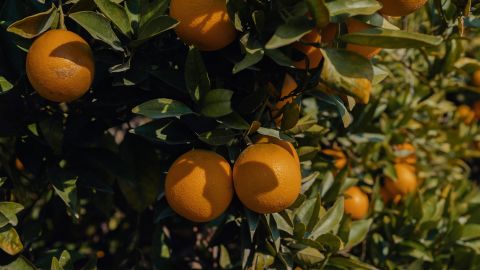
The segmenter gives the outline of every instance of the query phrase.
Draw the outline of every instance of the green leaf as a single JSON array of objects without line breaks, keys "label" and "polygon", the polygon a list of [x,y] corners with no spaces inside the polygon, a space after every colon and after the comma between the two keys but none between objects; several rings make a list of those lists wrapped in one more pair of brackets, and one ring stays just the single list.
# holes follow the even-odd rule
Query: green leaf
[{"label": "green leaf", "polygon": [[201,113],[206,116],[216,118],[214,117],[219,117],[227,115],[232,112],[231,103],[231,99],[233,95],[233,91],[225,89],[214,89],[207,92],[202,100]]},{"label": "green leaf", "polygon": [[467,241],[480,238],[480,224],[465,224],[463,227],[462,233],[461,240],[466,241]]},{"label": "green leaf", "polygon": [[[322,79],[327,82],[330,86],[339,88],[347,93],[356,97],[363,103],[368,103],[370,96],[372,87],[371,82],[373,78],[373,67],[369,60],[355,53],[341,49],[325,49],[327,50],[322,50],[325,60],[321,75]],[[344,63],[350,63],[347,65]]]},{"label": "green leaf", "polygon": [[132,113],[140,114],[153,119],[160,119],[172,117],[176,117],[194,113],[189,107],[178,101],[170,99],[164,98],[154,99],[141,104],[132,109]]},{"label": "green leaf", "polygon": [[13,86],[5,77],[1,76],[0,77],[0,91],[2,92],[6,92],[12,89],[13,87]]},{"label": "green leaf", "polygon": [[393,49],[398,48],[419,48],[429,46],[439,46],[443,41],[442,37],[428,35],[414,32],[400,31],[378,28],[370,28],[362,31],[348,34],[341,37],[341,40],[345,42],[360,45],[364,45],[374,47],[389,48]]},{"label": "green leaf", "polygon": [[111,20],[125,36],[129,36],[132,31],[130,24],[129,19],[125,10],[123,7],[109,0],[94,0],[95,3],[100,10],[106,17]]},{"label": "green leaf", "polygon": [[340,222],[343,216],[344,212],[344,197],[339,197],[336,201],[334,205],[326,212],[324,216],[322,216],[316,226],[312,231],[308,239],[316,239],[321,235],[329,232],[333,230]]},{"label": "green leaf", "polygon": [[191,97],[194,101],[198,103],[202,99],[204,95],[210,88],[210,82],[207,71],[204,64],[202,57],[198,49],[194,47],[190,47],[187,57],[185,67],[185,76],[186,86],[189,93]]},{"label": "green leaf", "polygon": [[136,47],[137,46],[150,39],[156,36],[177,26],[179,22],[172,18],[168,16],[164,15],[165,16],[159,16],[147,22],[140,27],[138,37],[133,43]]},{"label": "green leaf", "polygon": [[156,120],[136,128],[131,132],[147,138],[151,140],[173,145],[178,144],[186,144],[190,143],[194,141],[196,137],[183,123],[175,119],[159,119],[161,120]]},{"label": "green leaf", "polygon": [[313,27],[312,21],[309,20],[307,16],[302,15],[290,18],[286,23],[278,27],[274,34],[265,46],[267,50],[268,49],[274,49],[282,47],[292,43],[301,39],[305,35],[311,31]]},{"label": "green leaf", "polygon": [[19,255],[15,260],[11,262],[7,265],[0,265],[0,270],[37,270],[37,268],[28,260],[23,256]]},{"label": "green leaf", "polygon": [[32,38],[37,36],[50,29],[55,19],[58,14],[56,7],[52,3],[52,7],[49,10],[29,16],[13,23],[7,29],[8,32],[14,33],[25,38]]},{"label": "green leaf", "polygon": [[352,247],[358,244],[364,240],[368,233],[373,220],[371,219],[367,219],[369,220],[362,220],[354,221],[351,223],[351,227],[346,247]]},{"label": "green leaf", "polygon": [[316,242],[321,244],[323,247],[329,253],[335,253],[341,249],[343,249],[343,243],[341,239],[337,236],[331,233],[327,233],[320,236],[316,239]]},{"label": "green leaf", "polygon": [[290,102],[283,107],[283,115],[281,123],[281,129],[284,130],[288,130],[294,128],[298,122],[300,117],[300,110],[299,105],[294,102]]},{"label": "green leaf", "polygon": [[78,177],[66,171],[59,168],[54,168],[49,170],[49,179],[51,182],[56,194],[63,200],[66,205],[72,212],[75,218],[78,218],[78,203],[77,188],[76,184]]},{"label": "green leaf", "polygon": [[64,250],[61,254],[58,260],[59,266],[64,270],[74,270],[73,263],[70,255],[68,251]]},{"label": "green leaf", "polygon": [[23,245],[17,232],[13,227],[9,226],[0,229],[0,249],[1,249],[8,254],[13,256],[19,253],[23,250]]},{"label": "green leaf", "polygon": [[250,240],[253,241],[254,235],[258,226],[259,221],[260,219],[260,215],[249,210],[250,209],[244,208],[245,213],[247,220],[248,227],[250,236]]},{"label": "green leaf", "polygon": [[296,260],[297,260],[303,265],[305,265],[312,266],[325,260],[325,256],[317,249],[311,247],[307,247],[295,253],[295,255]]},{"label": "green leaf", "polygon": [[347,127],[351,125],[353,121],[353,117],[345,106],[342,101],[338,96],[330,95],[325,94],[320,92],[314,92],[313,95],[320,100],[321,100],[335,107],[337,111],[338,112],[344,126],[345,127]]},{"label": "green leaf", "polygon": [[164,183],[164,168],[150,142],[134,136],[129,136],[127,135],[120,147],[120,154],[126,165],[127,163],[133,172],[133,177],[122,177],[118,178],[118,182],[120,189],[131,207],[136,211],[141,212],[150,205],[154,203]]},{"label": "green leaf", "polygon": [[269,136],[273,137],[290,142],[295,142],[295,139],[285,134],[280,131],[275,129],[272,129],[261,127],[256,131],[260,134]]},{"label": "green leaf", "polygon": [[244,58],[233,67],[233,73],[235,74],[252,66],[256,64],[262,60],[264,55],[264,51],[263,50],[259,50],[252,53],[251,53],[247,51]]},{"label": "green leaf", "polygon": [[313,16],[316,24],[316,27],[320,29],[323,28],[329,24],[330,20],[330,12],[326,5],[325,0],[307,0],[307,4],[310,12]]},{"label": "green leaf", "polygon": [[25,208],[21,205],[21,204],[13,202],[0,202],[0,213],[4,215],[8,220],[8,221],[11,225],[16,226],[18,223],[17,214]]},{"label": "green leaf", "polygon": [[337,267],[341,266],[346,268],[347,269],[368,270],[377,270],[377,268],[371,265],[364,263],[353,257],[348,257],[334,256],[329,259],[328,265],[336,266]]},{"label": "green leaf", "polygon": [[238,113],[234,112],[231,113],[225,116],[218,118],[217,120],[226,126],[233,129],[244,130],[246,130],[250,128],[250,126]]},{"label": "green leaf", "polygon": [[51,270],[64,270],[62,266],[60,264],[57,258],[55,257],[52,258],[51,266]]},{"label": "green leaf", "polygon": [[205,132],[199,135],[199,139],[204,142],[208,144],[217,146],[229,144],[235,137],[237,135],[229,129],[216,129],[211,131]]},{"label": "green leaf", "polygon": [[85,29],[93,37],[106,43],[111,46],[115,50],[120,51],[124,51],[121,45],[120,41],[112,29],[109,21],[103,16],[95,12],[89,11],[82,11],[70,14],[69,17],[71,18]]},{"label": "green leaf", "polygon": [[369,15],[374,13],[382,8],[382,5],[378,1],[374,0],[337,0],[335,1],[331,1],[325,4],[330,12],[330,16],[346,16],[350,17],[358,15]]}]

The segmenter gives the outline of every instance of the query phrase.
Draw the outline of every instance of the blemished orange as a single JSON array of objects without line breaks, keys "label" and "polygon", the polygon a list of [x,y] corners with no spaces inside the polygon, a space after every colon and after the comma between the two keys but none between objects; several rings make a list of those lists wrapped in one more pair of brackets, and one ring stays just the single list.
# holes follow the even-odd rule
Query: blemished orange
[{"label": "blemished orange", "polygon": [[51,101],[58,102],[70,102],[79,98],[85,94],[89,89],[93,80],[95,65],[92,51],[88,43],[81,37],[75,33],[65,30],[49,30],[36,39],[31,46],[27,55],[26,66],[26,70],[27,76],[31,84],[40,96]]},{"label": "blemished orange", "polygon": [[405,195],[412,192],[416,190],[418,184],[417,179],[415,167],[409,164],[399,163],[394,165],[397,177],[396,181],[389,179],[386,180],[385,185],[386,190],[391,194],[393,198],[396,194]]},{"label": "blemished orange", "polygon": [[295,97],[293,96],[287,98],[283,98],[289,96],[293,91],[297,89],[298,85],[291,75],[287,74],[286,73],[284,80],[282,88],[280,94],[281,100],[276,103],[273,111],[275,123],[276,123],[277,127],[279,127],[281,123],[282,119],[282,114],[279,114],[280,110],[286,105],[294,101]]},{"label": "blemished orange", "polygon": [[315,28],[314,30],[302,37],[301,42],[294,43],[293,47],[300,52],[305,56],[302,60],[294,62],[294,66],[299,69],[306,69],[308,64],[309,69],[314,69],[318,67],[323,57],[320,48],[310,45],[306,45],[302,43],[321,43],[321,36]]},{"label": "blemished orange", "polygon": [[460,105],[457,109],[457,114],[460,119],[467,125],[468,125],[472,124],[476,117],[476,115],[474,111],[467,105]]},{"label": "blemished orange", "polygon": [[345,213],[351,216],[352,219],[356,220],[364,218],[367,215],[369,207],[369,199],[367,195],[357,186],[353,186],[346,190],[344,194],[345,195],[344,208]]},{"label": "blemished orange", "polygon": [[230,19],[228,14],[225,0],[172,0],[170,3],[170,16],[180,22],[176,27],[175,31],[180,39],[186,43],[192,45],[203,51],[213,51],[221,49],[233,42],[237,35],[236,31]]},{"label": "blemished orange", "polygon": [[261,135],[256,138],[255,144],[264,143],[268,143],[275,144],[283,148],[289,152],[294,158],[299,164],[300,162],[299,157],[296,151],[294,146],[290,142],[283,140],[279,139],[275,137],[265,135]]},{"label": "blemished orange", "polygon": [[[347,44],[347,45],[346,49],[350,51],[355,52],[369,59],[370,59],[377,55],[381,50],[381,48],[352,44]],[[346,23],[348,31],[348,33],[353,33],[362,31],[374,27],[370,25],[355,19],[348,19]]]},{"label": "blemished orange", "polygon": [[480,70],[477,70],[473,73],[472,78],[472,84],[477,87],[480,87]]},{"label": "blemished orange", "polygon": [[413,165],[415,165],[417,161],[416,153],[416,149],[412,144],[408,143],[404,143],[402,144],[396,145],[393,147],[396,152],[400,152],[401,156],[397,156],[395,159],[395,163],[405,163]]},{"label": "blemished orange", "polygon": [[173,163],[168,172],[165,184],[165,193],[167,201],[171,208],[182,217],[195,222],[205,222],[210,221],[218,217],[228,208],[233,196],[233,192],[232,172],[230,164],[221,156],[214,152],[203,150],[192,150],[182,155]]},{"label": "blemished orange", "polygon": [[334,159],[334,167],[338,170],[342,170],[347,164],[347,159],[345,154],[339,149],[326,149],[322,150],[322,153],[331,157]]},{"label": "blemished orange", "polygon": [[249,209],[255,212],[263,214],[279,212],[287,208],[295,202],[301,190],[301,173],[299,164],[289,152],[279,145],[268,143],[259,143],[247,147],[240,155],[235,163],[233,170],[233,179],[236,194],[242,203]]},{"label": "blemished orange", "polygon": [[384,15],[397,17],[400,16],[405,16],[414,12],[421,8],[423,6],[424,6],[427,1],[428,0],[379,0],[383,7],[379,12]]}]

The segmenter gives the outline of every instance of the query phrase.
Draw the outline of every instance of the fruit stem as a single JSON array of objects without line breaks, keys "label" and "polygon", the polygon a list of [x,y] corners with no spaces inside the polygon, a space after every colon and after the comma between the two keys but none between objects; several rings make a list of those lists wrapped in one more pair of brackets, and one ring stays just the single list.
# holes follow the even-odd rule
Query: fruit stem
[{"label": "fruit stem", "polygon": [[61,29],[67,30],[65,29],[67,29],[65,23],[64,14],[62,5],[62,0],[59,0],[58,4],[59,6],[59,17],[60,15],[58,27]]}]

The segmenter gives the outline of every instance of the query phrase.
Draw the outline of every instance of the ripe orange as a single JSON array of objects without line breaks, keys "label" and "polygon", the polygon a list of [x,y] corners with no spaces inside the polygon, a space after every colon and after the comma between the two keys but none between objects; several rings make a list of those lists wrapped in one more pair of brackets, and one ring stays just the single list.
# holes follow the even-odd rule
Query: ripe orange
[{"label": "ripe orange", "polygon": [[301,60],[294,63],[295,67],[299,69],[307,69],[307,62],[310,69],[314,69],[319,66],[320,62],[323,57],[321,53],[320,48],[313,46],[309,45],[305,45],[301,43],[321,43],[321,37],[317,30],[315,29],[303,37],[300,42],[294,43],[293,47],[305,55],[305,58]]},{"label": "ripe orange", "polygon": [[460,119],[467,125],[468,125],[472,124],[475,119],[476,115],[474,111],[467,105],[460,105],[457,109],[457,114]]},{"label": "ripe orange", "polygon": [[396,181],[389,179],[386,180],[385,185],[386,190],[391,194],[393,198],[397,194],[401,195],[405,195],[416,190],[417,186],[417,179],[415,167],[411,165],[402,163],[399,163],[394,165],[397,177]]},{"label": "ripe orange", "polygon": [[277,145],[283,148],[289,152],[299,164],[301,162],[300,161],[297,153],[294,146],[289,142],[270,136],[262,135],[257,137],[255,142],[256,144],[263,143],[268,143]]},{"label": "ripe orange", "polygon": [[353,186],[346,190],[344,194],[345,195],[344,208],[345,213],[351,216],[352,219],[356,220],[364,218],[368,212],[369,206],[369,199],[367,195],[357,186]]},{"label": "ripe orange", "polygon": [[27,55],[26,66],[26,73],[31,84],[40,96],[55,102],[69,102],[79,98],[85,94],[89,89],[93,80],[95,66],[92,51],[90,47],[86,41],[75,33],[65,30],[50,30],[42,35],[33,42]]},{"label": "ripe orange", "polygon": [[326,149],[322,150],[322,153],[331,157],[334,159],[334,167],[338,170],[342,170],[347,164],[347,159],[344,153],[339,149]]},{"label": "ripe orange", "polygon": [[477,87],[480,87],[480,70],[477,70],[473,73],[472,78],[472,84]]},{"label": "ripe orange", "polygon": [[395,159],[395,163],[405,163],[413,165],[415,165],[417,160],[415,150],[416,152],[416,149],[412,144],[408,143],[398,145],[394,146],[394,150],[397,152],[401,152],[401,156],[397,156]]},{"label": "ripe orange", "polygon": [[175,30],[179,38],[188,44],[194,45],[199,49],[205,51],[212,51],[221,49],[227,46],[235,39],[237,34],[235,29],[229,18],[227,11],[225,0],[172,0],[170,3],[170,16],[180,22]]},{"label": "ripe orange", "polygon": [[473,106],[473,110],[475,114],[475,118],[478,120],[480,120],[480,101],[476,101]]},{"label": "ripe orange", "polygon": [[379,0],[379,1],[383,6],[383,7],[380,11],[380,13],[388,16],[392,16],[396,17],[401,16],[405,16],[414,12],[424,6],[427,1],[428,0]]},{"label": "ripe orange", "polygon": [[[297,89],[298,85],[291,75],[287,74],[286,73],[284,80],[283,86],[282,87],[280,96],[281,98],[289,96],[293,91]],[[293,102],[295,97],[292,96],[281,100],[275,104],[275,107],[273,111],[274,119],[277,126],[278,127],[280,126],[282,119],[282,115],[277,115],[282,108],[286,105],[292,102]]]},{"label": "ripe orange", "polygon": [[279,212],[290,206],[297,198],[301,190],[301,173],[298,161],[286,150],[282,147],[278,145],[270,143],[259,143],[247,147],[240,155],[235,163],[233,171],[233,179],[236,193],[241,202],[252,211],[263,214]]},{"label": "ripe orange", "polygon": [[15,168],[19,171],[21,172],[25,170],[25,167],[22,161],[18,158],[16,158],[15,161]]},{"label": "ripe orange", "polygon": [[[381,48],[367,46],[352,44],[347,44],[347,45],[346,49],[350,51],[355,52],[369,59],[370,59],[377,55],[381,50]],[[346,23],[347,27],[349,33],[353,33],[362,31],[374,27],[370,25],[360,21],[353,19],[348,19]]]},{"label": "ripe orange", "polygon": [[192,221],[199,222],[206,222],[214,219],[221,215],[228,207],[233,196],[232,172],[230,164],[221,156],[214,152],[202,150],[193,150],[182,155],[173,163],[168,172],[165,185],[165,193],[167,201],[173,210],[181,216]]}]

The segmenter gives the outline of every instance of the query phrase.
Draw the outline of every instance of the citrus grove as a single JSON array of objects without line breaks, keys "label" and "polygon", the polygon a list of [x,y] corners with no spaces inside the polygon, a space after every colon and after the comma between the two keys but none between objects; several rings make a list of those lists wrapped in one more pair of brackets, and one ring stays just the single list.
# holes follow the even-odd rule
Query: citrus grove
[{"label": "citrus grove", "polygon": [[0,269],[28,270],[41,269],[360,269],[480,269],[480,196],[478,185],[480,174],[480,1],[392,0],[51,0],[0,0]]}]

